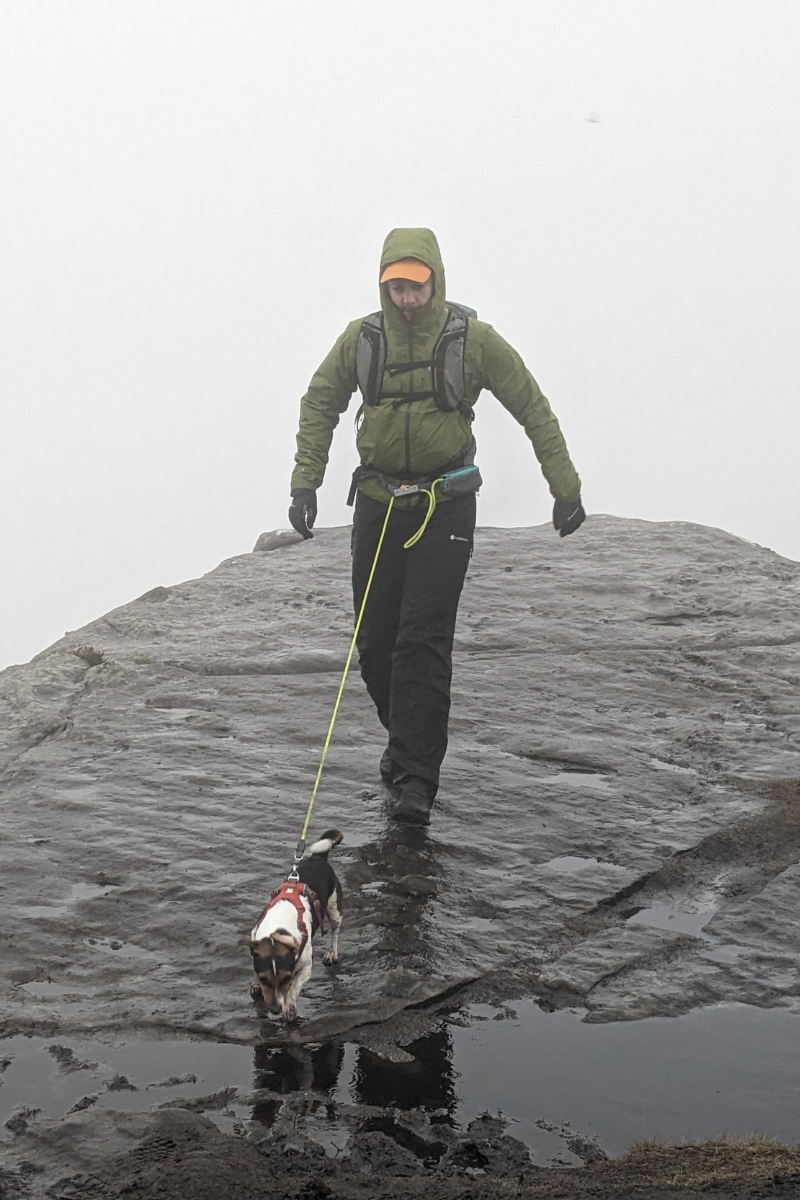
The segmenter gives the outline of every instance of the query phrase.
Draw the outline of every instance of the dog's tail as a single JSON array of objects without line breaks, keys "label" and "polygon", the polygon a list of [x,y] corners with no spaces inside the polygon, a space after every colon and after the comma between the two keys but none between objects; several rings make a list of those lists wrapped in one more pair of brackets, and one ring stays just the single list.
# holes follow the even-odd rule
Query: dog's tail
[{"label": "dog's tail", "polygon": [[323,835],[321,839],[313,843],[309,849],[307,854],[314,855],[326,855],[337,845],[342,842],[343,836],[341,832],[335,829],[327,830]]}]

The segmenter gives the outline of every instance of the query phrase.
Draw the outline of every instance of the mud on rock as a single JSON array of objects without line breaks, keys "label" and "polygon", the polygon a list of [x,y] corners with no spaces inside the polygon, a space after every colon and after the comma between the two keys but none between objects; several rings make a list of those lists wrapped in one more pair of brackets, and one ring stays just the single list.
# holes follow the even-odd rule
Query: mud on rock
[{"label": "mud on rock", "polygon": [[[616,1161],[600,1160],[588,1167],[572,1171],[531,1167],[525,1147],[506,1134],[500,1121],[487,1117],[477,1120],[461,1135],[414,1120],[413,1115],[393,1116],[385,1112],[350,1117],[353,1130],[349,1159],[331,1160],[317,1142],[289,1133],[257,1141],[221,1134],[209,1120],[195,1114],[175,1111],[161,1114],[137,1147],[90,1172],[65,1177],[45,1191],[49,1200],[119,1200],[134,1196],[139,1200],[378,1200],[496,1200],[498,1195],[535,1200],[688,1200],[711,1194],[725,1200],[796,1196],[800,1178],[800,1150],[790,1150],[766,1139],[709,1143],[677,1147],[654,1143],[641,1144]],[[32,1196],[34,1168],[32,1164],[0,1182],[0,1197]]]}]

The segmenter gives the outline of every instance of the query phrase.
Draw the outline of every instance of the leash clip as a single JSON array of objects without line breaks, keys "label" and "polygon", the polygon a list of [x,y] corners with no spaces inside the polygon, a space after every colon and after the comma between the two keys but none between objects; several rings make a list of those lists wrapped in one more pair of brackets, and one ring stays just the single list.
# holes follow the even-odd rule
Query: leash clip
[{"label": "leash clip", "polygon": [[297,844],[294,855],[294,859],[292,867],[287,879],[289,881],[295,881],[299,880],[298,867],[305,853],[306,843],[304,839],[300,839]]}]

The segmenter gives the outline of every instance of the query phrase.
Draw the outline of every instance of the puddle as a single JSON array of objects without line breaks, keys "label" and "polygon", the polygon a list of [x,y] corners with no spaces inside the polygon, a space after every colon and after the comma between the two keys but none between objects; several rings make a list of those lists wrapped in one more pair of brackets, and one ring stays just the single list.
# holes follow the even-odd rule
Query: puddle
[{"label": "puddle", "polygon": [[49,904],[44,905],[14,906],[15,915],[30,918],[50,918],[59,917],[67,914],[73,904],[82,901],[89,900],[108,895],[115,885],[102,885],[90,883],[78,883],[73,886],[69,895],[65,899]]},{"label": "puddle", "polygon": [[564,784],[574,787],[587,787],[611,790],[611,786],[607,777],[603,774],[589,771],[565,770],[548,776],[539,782]]},{"label": "puddle", "polygon": [[66,984],[60,984],[47,981],[30,981],[20,985],[28,993],[38,998],[55,998],[67,995],[95,995],[95,988]]},{"label": "puddle", "polygon": [[91,899],[107,895],[119,885],[113,884],[78,883],[73,886],[67,902],[72,903],[78,901]]},{"label": "puddle", "polygon": [[628,924],[641,924],[678,933],[683,933],[700,937],[704,927],[716,913],[716,909],[706,910],[696,913],[689,913],[664,905],[660,905],[640,910],[628,919]]},{"label": "puddle", "polygon": [[703,952],[703,957],[712,961],[725,964],[728,963],[736,963],[741,955],[745,952],[745,948],[740,946],[732,945],[728,945],[719,947],[713,950]]},{"label": "puddle", "polygon": [[66,904],[61,906],[47,905],[15,906],[14,911],[15,915],[25,918],[40,919],[48,919],[60,917],[65,915],[69,912],[69,908]]},{"label": "puddle", "polygon": [[123,942],[119,940],[105,937],[90,937],[83,940],[94,949],[103,953],[114,954],[119,957],[149,960],[155,960],[157,955],[150,951],[131,943]]},{"label": "puddle", "polygon": [[[698,1010],[678,1018],[655,1018],[610,1024],[584,1024],[581,1010],[544,1011],[528,999],[506,1007],[472,1006],[406,1046],[394,1062],[354,1043],[247,1047],[196,1041],[131,1039],[112,1045],[66,1038],[14,1037],[0,1041],[0,1059],[9,1060],[0,1085],[0,1126],[19,1105],[41,1109],[46,1117],[63,1117],[73,1106],[147,1112],[166,1102],[211,1098],[197,1107],[227,1133],[242,1119],[268,1128],[274,1121],[284,1097],[301,1091],[341,1103],[427,1111],[432,1119],[462,1128],[485,1111],[502,1112],[510,1122],[509,1132],[527,1144],[535,1163],[579,1163],[568,1147],[572,1138],[594,1139],[608,1154],[617,1155],[638,1139],[655,1136],[672,1140],[761,1131],[792,1145],[797,1139],[796,1115],[800,1108],[800,1017],[785,1010],[732,1005]],[[345,1127],[330,1118],[308,1131],[331,1156],[348,1153]]]},{"label": "puddle", "polygon": [[669,763],[654,757],[650,757],[649,764],[655,770],[672,772],[677,774],[690,775],[698,775],[697,769],[690,767],[683,767],[675,764]]},{"label": "puddle", "polygon": [[600,861],[596,858],[588,857],[570,856],[566,856],[558,857],[541,864],[542,868],[559,872],[565,874],[573,874],[585,868],[599,865]]},{"label": "puddle", "polygon": [[[0,1057],[12,1059],[3,1076],[0,1088],[0,1127],[4,1124],[12,1110],[20,1106],[40,1109],[45,1117],[62,1117],[87,1096],[93,1098],[87,1108],[148,1112],[171,1100],[211,1095],[234,1084],[245,1094],[252,1090],[253,1048],[185,1040],[157,1041],[135,1039],[116,1045],[58,1037],[49,1039],[19,1036],[0,1040]],[[224,1117],[216,1110],[206,1114],[225,1128]]]},{"label": "puddle", "polygon": [[679,1018],[658,1018],[601,1025],[583,1024],[575,1012],[543,1013],[533,1002],[520,1002],[514,1021],[492,1022],[470,1029],[452,1029],[454,1060],[459,1066],[460,1120],[468,1119],[483,1107],[502,1110],[516,1121],[510,1132],[530,1144],[536,1118],[567,1123],[586,1136],[596,1135],[608,1154],[619,1154],[636,1139],[654,1136],[670,1139],[713,1137],[724,1129],[735,1136],[752,1130],[768,1132],[791,1145],[797,1141],[796,1113],[800,1110],[800,1018],[786,1011],[734,1005],[698,1010]]}]

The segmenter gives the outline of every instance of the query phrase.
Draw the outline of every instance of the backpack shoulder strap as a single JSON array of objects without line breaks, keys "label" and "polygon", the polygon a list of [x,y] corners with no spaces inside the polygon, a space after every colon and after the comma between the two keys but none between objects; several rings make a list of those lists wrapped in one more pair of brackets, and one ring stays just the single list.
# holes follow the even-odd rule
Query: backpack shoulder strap
[{"label": "backpack shoulder strap", "polygon": [[447,300],[447,309],[454,310],[465,318],[470,318],[477,319],[477,310],[463,304]]},{"label": "backpack shoulder strap", "polygon": [[[464,352],[469,320],[477,318],[477,311],[467,306],[447,301],[447,320],[434,348],[432,360],[432,385],[437,404],[443,411],[452,411],[460,408],[464,395]],[[378,403],[387,360],[387,346],[383,316],[380,311],[363,318],[356,348],[356,372],[358,385],[365,404],[374,406]],[[398,364],[396,370],[407,369],[428,364],[414,363],[410,364]],[[430,393],[418,393],[416,399],[427,397]]]},{"label": "backpack shoulder strap", "polygon": [[434,348],[432,365],[433,387],[438,406],[445,411],[452,411],[460,408],[464,398],[464,351],[470,318],[477,318],[477,313],[473,308],[447,301],[448,318]]},{"label": "backpack shoulder strap", "polygon": [[368,315],[362,322],[356,349],[356,372],[358,385],[365,403],[373,406],[377,404],[379,390],[382,383],[387,354],[387,347],[383,317],[381,311]]}]

